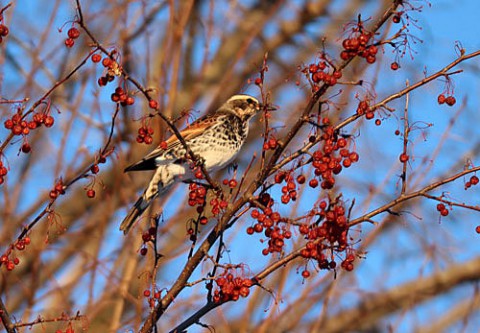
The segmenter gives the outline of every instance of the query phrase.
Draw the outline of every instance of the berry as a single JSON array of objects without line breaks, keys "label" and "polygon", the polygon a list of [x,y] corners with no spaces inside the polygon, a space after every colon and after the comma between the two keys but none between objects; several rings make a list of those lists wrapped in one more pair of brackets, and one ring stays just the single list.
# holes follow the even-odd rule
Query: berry
[{"label": "berry", "polygon": [[456,102],[456,100],[454,96],[448,96],[447,98],[446,96],[445,103],[449,106],[453,106]]},{"label": "berry", "polygon": [[97,63],[101,61],[101,55],[99,54],[92,54],[91,58],[92,62]]},{"label": "berry", "polygon": [[97,174],[99,172],[99,168],[98,164],[95,164],[91,166],[90,170],[93,174]]},{"label": "berry", "polygon": [[107,57],[106,57],[102,60],[102,64],[104,67],[108,67],[112,65],[113,61],[113,60]]},{"label": "berry", "polygon": [[44,118],[44,125],[49,128],[50,127],[52,127],[54,123],[54,119],[53,117],[49,115]]},{"label": "berry", "polygon": [[67,34],[69,38],[74,39],[78,38],[80,36],[80,32],[77,28],[73,27],[68,30]]},{"label": "berry", "polygon": [[394,69],[394,71],[399,69],[400,66],[399,65],[397,62],[392,62],[390,66],[393,71]]},{"label": "berry", "polygon": [[302,273],[302,277],[305,278],[305,279],[310,277],[310,273],[309,271],[305,269]]},{"label": "berry", "polygon": [[479,179],[476,175],[472,175],[474,176],[471,176],[470,181],[471,184],[473,185],[477,185],[479,183]]},{"label": "berry", "polygon": [[304,184],[306,180],[306,177],[303,175],[299,175],[298,174],[297,179],[298,184]]},{"label": "berry", "polygon": [[400,162],[402,163],[406,163],[409,159],[409,155],[405,154],[407,153],[402,153],[399,157]]},{"label": "berry", "polygon": [[95,191],[92,189],[87,190],[87,194],[86,192],[88,198],[94,198],[95,196]]},{"label": "berry", "polygon": [[2,24],[0,24],[0,36],[5,37],[9,34],[9,28],[6,26]]},{"label": "berry", "polygon": [[439,103],[440,105],[445,103],[446,99],[446,98],[444,94],[440,94],[437,98],[438,105]]},{"label": "berry", "polygon": [[73,39],[71,38],[67,38],[65,41],[65,46],[69,48],[73,47],[75,43]]},{"label": "berry", "polygon": [[157,109],[158,107],[158,102],[156,100],[152,99],[150,100],[149,101],[149,107],[152,109]]},{"label": "berry", "polygon": [[29,143],[28,142],[24,142],[21,147],[21,151],[24,153],[29,153],[31,151],[31,147]]},{"label": "berry", "polygon": [[436,208],[439,212],[443,210],[445,210],[445,205],[442,203],[438,203],[436,207]]}]

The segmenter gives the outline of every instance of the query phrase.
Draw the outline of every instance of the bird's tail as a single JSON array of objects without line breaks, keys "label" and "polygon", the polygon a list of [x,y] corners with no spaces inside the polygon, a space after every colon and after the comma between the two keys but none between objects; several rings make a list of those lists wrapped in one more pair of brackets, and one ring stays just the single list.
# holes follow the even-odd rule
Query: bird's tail
[{"label": "bird's tail", "polygon": [[122,222],[120,226],[120,230],[124,232],[124,234],[127,234],[137,219],[137,218],[141,216],[141,215],[149,205],[152,198],[148,199],[146,199],[145,194],[145,192],[143,195],[139,197],[139,198],[130,210],[127,215]]},{"label": "bird's tail", "polygon": [[154,175],[147,188],[130,210],[120,226],[120,230],[127,234],[137,219],[148,207],[154,198],[169,190],[174,183],[178,175],[185,173],[181,166],[173,165],[169,166],[159,166],[156,170]]}]

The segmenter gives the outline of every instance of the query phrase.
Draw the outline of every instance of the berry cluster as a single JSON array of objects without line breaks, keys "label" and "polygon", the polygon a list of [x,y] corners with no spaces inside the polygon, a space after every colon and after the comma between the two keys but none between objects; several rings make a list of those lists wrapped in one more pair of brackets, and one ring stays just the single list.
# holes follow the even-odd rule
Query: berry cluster
[{"label": "berry cluster", "polygon": [[[335,269],[336,263],[333,259],[329,260],[325,251],[335,249],[338,253],[346,250],[348,246],[348,238],[347,236],[349,228],[345,208],[341,202],[331,202],[322,201],[319,205],[320,211],[315,213],[324,221],[318,226],[301,225],[299,229],[300,233],[304,235],[307,240],[306,246],[301,252],[301,256],[307,259],[313,259],[317,260],[320,269]],[[344,268],[342,262],[342,268]]]},{"label": "berry cluster", "polygon": [[[323,147],[313,153],[312,160],[312,166],[315,168],[314,173],[321,181],[321,189],[329,189],[333,188],[335,181],[334,176],[339,174],[342,170],[343,167],[347,168],[360,159],[358,153],[351,151],[347,148],[349,143],[345,138],[337,136],[333,128],[329,126],[322,135],[323,143]],[[312,178],[309,183],[310,187],[314,188],[318,186],[319,182],[316,178]]]},{"label": "berry cluster", "polygon": [[4,183],[5,179],[6,174],[7,176],[8,170],[6,166],[5,167],[2,161],[0,159],[0,185]]},{"label": "berry cluster", "polygon": [[236,301],[241,297],[247,297],[250,292],[250,288],[253,284],[252,280],[248,278],[244,278],[240,276],[233,277],[234,275],[226,271],[221,275],[214,280],[218,287],[213,294],[213,300],[215,303],[226,302],[231,300]]},{"label": "berry cluster", "polygon": [[4,37],[6,37],[9,33],[9,28],[5,25],[0,23],[0,45],[2,42]]},{"label": "berry cluster", "polygon": [[120,103],[123,106],[133,105],[135,101],[133,97],[128,95],[125,90],[121,87],[116,87],[115,92],[111,94],[111,100],[116,103]]},{"label": "berry cluster", "polygon": [[455,97],[453,95],[447,96],[443,95],[445,94],[440,94],[437,99],[438,104],[442,105],[443,104],[448,104],[446,105],[451,106],[455,105],[456,101]]},{"label": "berry cluster", "polygon": [[20,113],[15,113],[11,119],[7,119],[4,123],[4,128],[11,130],[12,134],[20,136],[21,135],[25,136],[29,134],[31,130],[35,129],[43,124],[47,127],[51,127],[54,123],[54,119],[51,115],[44,113],[35,113],[31,121],[26,121]]},{"label": "berry cluster", "polygon": [[161,292],[156,290],[152,291],[148,289],[145,289],[143,292],[143,296],[148,299],[147,300],[150,307],[150,308],[154,308],[156,303],[161,297]]},{"label": "berry cluster", "polygon": [[197,206],[197,209],[196,209],[199,214],[203,212],[203,208],[205,204],[207,191],[205,187],[194,183],[190,183],[189,188],[188,205],[192,207]]},{"label": "berry cluster", "polygon": [[[281,184],[284,180],[287,184],[283,186],[281,190],[282,192],[281,201],[283,204],[287,204],[291,201],[289,200],[295,201],[297,198],[297,193],[295,179],[291,173],[283,172],[281,171],[276,174],[275,175],[274,179],[277,184]],[[297,176],[297,183],[299,178]],[[302,179],[300,176],[300,181],[302,181]]]},{"label": "berry cluster", "polygon": [[369,120],[373,119],[375,115],[373,110],[370,109],[370,103],[367,98],[363,100],[359,101],[356,112],[359,115],[365,115],[365,117],[368,121]]},{"label": "berry cluster", "polygon": [[102,64],[107,70],[106,74],[98,79],[98,84],[100,87],[105,86],[110,82],[111,82],[115,79],[115,75],[116,76],[122,75],[121,74],[120,66],[116,60],[109,58],[111,57],[106,57],[102,59]]},{"label": "berry cluster", "polygon": [[80,32],[77,28],[73,27],[69,29],[67,33],[68,37],[65,41],[65,46],[67,46],[69,48],[73,47],[75,43],[75,39],[76,39],[80,36]]},{"label": "berry cluster", "polygon": [[211,211],[214,216],[216,216],[220,214],[220,212],[226,208],[227,208],[228,204],[228,202],[227,201],[223,199],[213,198],[210,202],[211,207]]},{"label": "berry cluster", "polygon": [[154,131],[152,127],[145,124],[143,124],[138,130],[138,134],[136,138],[137,143],[144,143],[148,145],[152,144],[153,143],[153,139],[152,135],[154,134]]},{"label": "berry cluster", "polygon": [[336,81],[342,77],[341,71],[336,71],[334,68],[331,74],[331,66],[325,61],[321,61],[316,64],[310,64],[308,68],[308,72],[311,76],[312,81],[316,84],[318,84],[322,82],[327,85],[332,86],[338,83]]},{"label": "berry cluster", "polygon": [[278,142],[276,138],[272,135],[269,139],[264,142],[263,146],[263,150],[274,150],[277,148],[278,144]]},{"label": "berry cluster", "polygon": [[[7,252],[7,253],[1,256],[0,257],[0,264],[5,266],[8,271],[12,271],[20,262],[20,260],[18,257],[10,258],[10,256],[12,253],[13,248],[10,248]],[[14,245],[14,248],[19,251],[23,251],[31,242],[30,238],[27,236],[22,239],[19,240],[18,239]]]},{"label": "berry cluster", "polygon": [[472,175],[469,180],[470,181],[465,182],[465,190],[469,188],[478,184],[479,183],[479,179],[478,176],[474,175]]},{"label": "berry cluster", "polygon": [[58,180],[53,189],[51,190],[49,195],[51,199],[55,199],[60,195],[66,194],[65,193],[65,187],[63,184],[62,179]]},{"label": "berry cluster", "polygon": [[378,49],[376,45],[372,44],[368,45],[371,40],[373,35],[369,32],[363,31],[362,32],[358,31],[348,38],[342,41],[342,45],[344,49],[340,54],[341,59],[346,60],[350,59],[358,55],[359,56],[364,58],[370,65],[376,61],[376,56]]},{"label": "berry cluster", "polygon": [[146,244],[151,241],[153,242],[155,240],[157,232],[157,228],[155,227],[150,227],[149,229],[142,234],[142,238],[143,244],[141,250],[140,248],[140,253],[143,257],[144,256],[148,253],[148,249],[146,245]]},{"label": "berry cluster", "polygon": [[444,217],[449,215],[449,211],[446,207],[444,203],[438,203],[436,207],[437,211],[440,212],[441,216],[445,216]]},{"label": "berry cluster", "polygon": [[286,226],[278,226],[282,219],[281,215],[277,212],[273,211],[272,208],[274,201],[268,193],[264,193],[259,197],[259,201],[264,207],[261,213],[258,209],[253,209],[251,212],[251,217],[258,221],[252,226],[248,227],[246,231],[249,235],[256,233],[260,233],[264,232],[264,234],[268,239],[266,248],[262,250],[262,255],[267,255],[271,253],[282,253],[285,243],[284,239],[289,239],[293,236],[291,232]]}]

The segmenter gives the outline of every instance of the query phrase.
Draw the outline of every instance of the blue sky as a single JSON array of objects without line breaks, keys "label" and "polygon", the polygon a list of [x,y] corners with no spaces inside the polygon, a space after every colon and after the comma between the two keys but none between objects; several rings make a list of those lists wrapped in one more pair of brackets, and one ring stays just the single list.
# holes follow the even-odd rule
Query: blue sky
[{"label": "blue sky", "polygon": [[[387,288],[429,273],[437,266],[434,259],[417,256],[422,252],[421,243],[441,246],[440,239],[448,243],[448,248],[443,249],[443,256],[439,261],[441,266],[450,261],[464,261],[480,254],[478,244],[480,237],[474,230],[479,220],[477,214],[456,209],[454,214],[439,221],[435,212],[420,219],[413,218],[409,215],[401,217],[389,234],[371,245],[366,258],[354,273],[360,290],[370,292],[376,291],[379,281]],[[414,45],[416,52],[414,59],[404,58],[401,63],[403,69],[395,73],[389,70],[390,61],[385,61],[371,68],[367,73],[375,73],[379,68],[379,77],[376,91],[380,98],[398,90],[407,79],[412,83],[422,79],[424,70],[430,74],[446,65],[456,57],[455,43],[459,41],[467,53],[480,49],[478,14],[478,2],[473,0],[465,1],[432,1],[429,7],[425,1],[412,1],[426,6],[421,13],[412,13],[421,28],[411,27],[411,32],[425,42]],[[465,153],[478,141],[476,125],[479,121],[478,109],[479,83],[478,77],[479,59],[474,59],[458,66],[466,71],[454,77],[457,106],[450,108],[436,104],[436,97],[444,88],[444,83],[439,81],[411,94],[410,121],[431,122],[434,127],[412,133],[415,159],[411,165],[412,173],[424,157],[428,158],[437,145],[462,101],[465,101],[465,109],[451,131],[448,142],[442,149],[438,157],[432,164],[431,177],[440,176],[451,166],[462,162]],[[399,175],[402,165],[395,164],[402,147],[402,141],[392,133],[402,123],[392,116],[379,127],[366,122],[356,143],[361,157],[357,173],[353,168],[343,173],[339,180],[344,186],[344,195],[348,200],[368,195],[368,186],[383,181],[388,173]],[[53,2],[42,3],[24,0],[16,2],[15,17],[10,23],[11,31],[21,30],[22,21],[26,20],[39,29],[47,24],[52,12]],[[394,317],[392,321],[398,320],[402,322],[397,328],[399,332],[409,332],[413,325],[424,322],[427,314],[444,312],[452,305],[454,300],[465,297],[471,291],[468,287],[456,289],[439,300],[417,308],[416,316],[410,316],[404,321]],[[249,262],[250,269],[254,272],[264,267],[265,261],[256,259],[263,246],[258,237],[243,236],[232,242],[229,257],[232,262],[243,261]],[[398,194],[397,178],[393,175],[386,183],[386,193],[364,206],[357,206],[353,214],[360,214],[373,208]],[[36,198],[31,195],[50,189],[55,175],[50,174],[44,177],[38,177],[31,181],[33,190],[23,193],[25,207]],[[464,192],[461,180],[444,188],[458,201],[469,200],[475,204],[480,204],[477,188]],[[3,84],[0,91],[3,96],[14,94],[18,88],[16,75],[12,70],[11,64],[7,63],[3,70]],[[52,32],[44,43],[51,43],[53,51],[50,66],[68,53],[63,46],[63,34]],[[53,19],[55,28],[60,28],[64,23],[72,18],[73,6],[71,1],[61,3],[58,13]],[[104,125],[104,129],[108,129],[110,116],[113,109],[108,99],[108,93],[103,91],[100,96],[100,106],[107,106],[104,114],[94,113],[95,119]],[[98,150],[102,131],[91,131],[85,148],[91,152]],[[22,49],[13,47],[8,50],[20,61],[27,73],[32,66]],[[184,257],[170,264],[168,273],[161,277],[162,282],[173,280],[176,276],[178,267],[183,263]],[[35,33],[24,32],[16,37],[30,46],[38,44]],[[414,212],[424,213],[435,209],[435,203],[424,202]],[[227,305],[227,312],[238,313],[243,310],[244,302]],[[24,156],[16,157],[17,149],[9,149],[7,156],[13,165]],[[36,172],[40,173],[54,163],[47,155]],[[291,285],[286,289],[295,290],[302,281],[301,276],[292,276]],[[115,255],[117,248],[109,244],[105,246],[105,259]],[[284,94],[274,102],[281,107],[289,102],[292,96]],[[59,133],[48,138],[55,152],[61,138]],[[362,239],[374,228],[367,224],[362,230]],[[76,157],[73,149],[65,153],[67,160],[72,161]],[[311,202],[305,201],[298,208],[306,210],[311,206]],[[99,280],[96,289],[101,292],[106,281]],[[401,110],[405,101],[401,99],[393,105]],[[74,125],[79,133],[85,125],[84,121]],[[322,28],[323,21],[312,24],[311,29]],[[184,194],[182,187],[172,199],[174,201]],[[389,146],[380,145],[379,138],[389,140]],[[279,207],[280,211],[287,215],[290,207]],[[99,90],[93,83],[89,88],[93,94]],[[94,105],[93,98],[84,102],[87,107]],[[71,144],[75,145],[80,138],[72,135]],[[13,168],[9,182],[14,182],[16,172]],[[356,291],[351,294],[354,299],[363,294]],[[355,181],[356,187],[348,187],[350,179]],[[394,57],[387,48],[384,57]],[[0,137],[4,139],[6,131],[1,127]],[[339,301],[340,306],[348,306],[347,302]],[[35,78],[41,83],[43,73]],[[118,227],[112,224],[112,235]],[[255,87],[250,87],[249,92],[256,92]],[[213,43],[212,49],[218,47],[218,43]],[[2,118],[8,112],[2,110]],[[396,251],[384,251],[387,247]],[[311,190],[312,198],[318,199]],[[69,119],[66,112],[63,119]],[[480,163],[474,158],[474,164]],[[246,218],[244,223],[251,223]]]}]

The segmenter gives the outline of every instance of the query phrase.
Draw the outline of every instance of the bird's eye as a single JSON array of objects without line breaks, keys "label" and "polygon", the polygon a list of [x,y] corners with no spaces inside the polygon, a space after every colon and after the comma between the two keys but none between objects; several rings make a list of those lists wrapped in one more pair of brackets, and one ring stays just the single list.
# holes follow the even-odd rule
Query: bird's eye
[{"label": "bird's eye", "polygon": [[255,104],[254,103],[253,99],[249,98],[247,99],[247,103],[251,104]]}]

